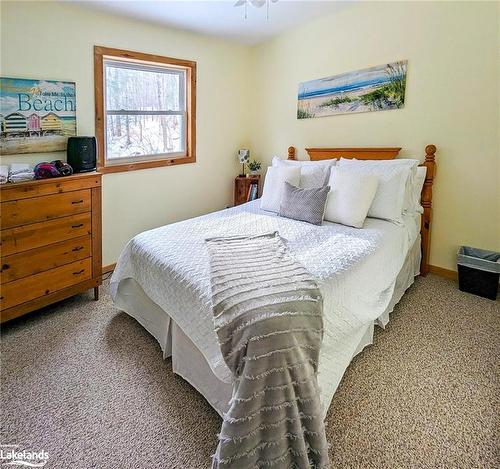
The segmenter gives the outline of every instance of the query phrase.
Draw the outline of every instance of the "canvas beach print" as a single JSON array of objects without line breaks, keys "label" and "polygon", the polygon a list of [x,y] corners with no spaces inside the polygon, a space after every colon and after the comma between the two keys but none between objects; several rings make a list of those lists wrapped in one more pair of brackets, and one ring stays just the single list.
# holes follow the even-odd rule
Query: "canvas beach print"
[{"label": "canvas beach print", "polygon": [[297,118],[301,119],[328,116],[337,114],[365,112],[404,108],[407,67],[407,61],[405,60],[321,79],[304,82],[299,84]]},{"label": "canvas beach print", "polygon": [[5,155],[46,152],[65,151],[68,136],[76,136],[76,104],[75,83],[71,82],[8,78],[0,77],[0,154]]}]

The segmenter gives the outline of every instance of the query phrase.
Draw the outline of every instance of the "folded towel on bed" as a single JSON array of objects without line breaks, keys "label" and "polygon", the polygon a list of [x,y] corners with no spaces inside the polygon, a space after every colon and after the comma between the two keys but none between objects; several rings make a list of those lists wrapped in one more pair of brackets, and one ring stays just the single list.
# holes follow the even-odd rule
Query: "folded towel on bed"
[{"label": "folded towel on bed", "polygon": [[317,379],[318,356],[323,334],[322,297],[314,278],[289,253],[279,234],[275,233],[249,237],[213,238],[207,240],[211,274],[212,303],[215,329],[223,357],[233,375],[233,392],[229,410],[224,416],[218,447],[213,459],[213,468],[247,468],[261,467],[284,468],[328,468],[328,448],[322,416]]}]

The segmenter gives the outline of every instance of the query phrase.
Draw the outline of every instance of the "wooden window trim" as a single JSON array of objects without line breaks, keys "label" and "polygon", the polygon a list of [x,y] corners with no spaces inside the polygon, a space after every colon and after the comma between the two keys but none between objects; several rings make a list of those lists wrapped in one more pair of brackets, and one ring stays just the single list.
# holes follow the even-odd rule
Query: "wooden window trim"
[{"label": "wooden window trim", "polygon": [[[94,46],[94,75],[95,97],[95,130],[98,148],[97,165],[98,171],[102,173],[113,173],[189,163],[196,162],[196,62],[174,58],[99,46]],[[185,156],[173,158],[164,158],[144,161],[110,165],[105,165],[105,122],[103,73],[104,65],[104,58],[110,56],[129,61],[153,64],[161,63],[186,70],[187,77],[186,98],[187,119],[186,128],[187,132]]]}]

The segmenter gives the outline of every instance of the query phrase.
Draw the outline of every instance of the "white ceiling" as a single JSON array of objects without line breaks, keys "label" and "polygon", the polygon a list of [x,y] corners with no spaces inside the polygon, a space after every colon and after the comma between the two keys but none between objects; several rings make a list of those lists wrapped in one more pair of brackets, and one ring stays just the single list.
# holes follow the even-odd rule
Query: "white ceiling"
[{"label": "white ceiling", "polygon": [[266,7],[258,8],[248,5],[247,19],[244,18],[244,6],[234,7],[236,0],[208,0],[202,1],[178,0],[72,0],[85,7],[102,10],[118,15],[142,20],[158,24],[231,39],[247,44],[255,44],[273,37],[315,18],[336,12],[349,6],[350,1],[280,0],[276,3],[270,3],[269,12],[269,19],[266,19]]}]

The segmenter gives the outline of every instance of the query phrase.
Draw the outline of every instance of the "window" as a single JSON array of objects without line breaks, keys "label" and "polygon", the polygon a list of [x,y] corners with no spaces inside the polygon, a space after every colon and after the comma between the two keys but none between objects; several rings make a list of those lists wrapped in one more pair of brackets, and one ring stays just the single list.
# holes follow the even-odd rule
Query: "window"
[{"label": "window", "polygon": [[94,50],[96,115],[96,134],[99,148],[98,169],[102,172],[115,172],[195,162],[195,128],[196,62],[95,46]]}]

